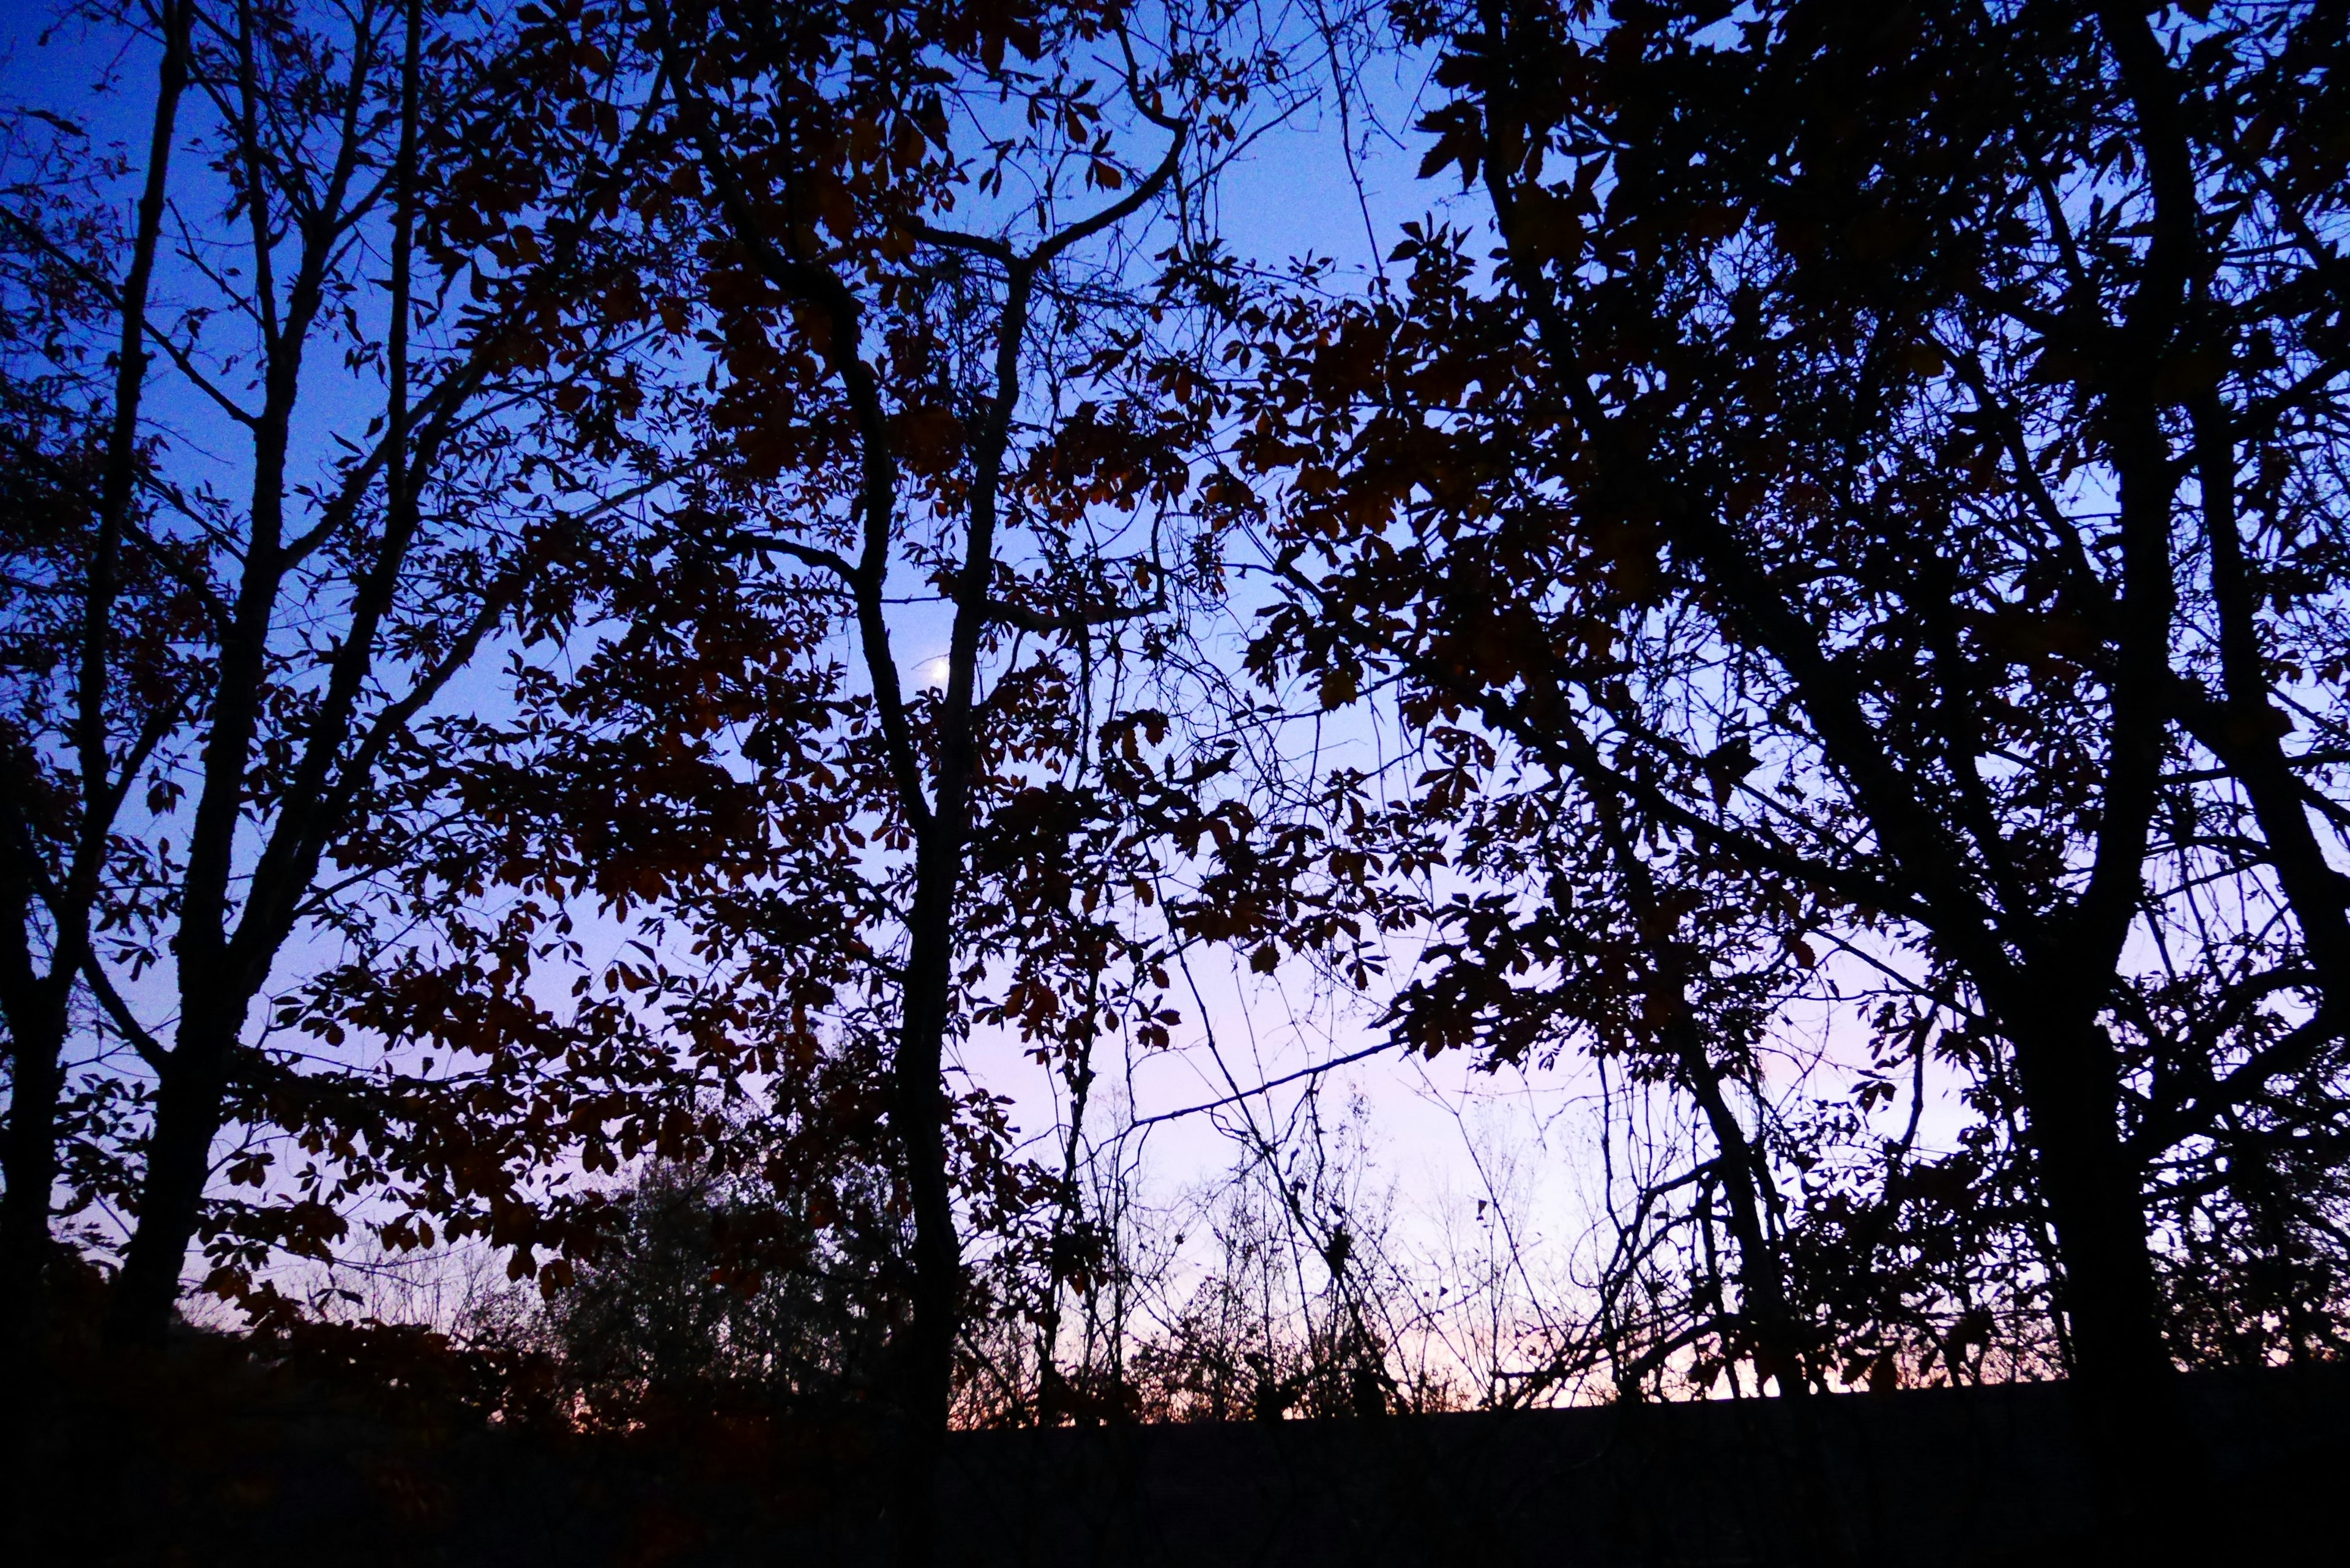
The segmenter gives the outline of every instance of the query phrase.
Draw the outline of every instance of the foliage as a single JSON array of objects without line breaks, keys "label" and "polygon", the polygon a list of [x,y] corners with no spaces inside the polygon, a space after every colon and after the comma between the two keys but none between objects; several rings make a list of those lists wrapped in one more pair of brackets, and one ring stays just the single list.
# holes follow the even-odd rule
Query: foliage
[{"label": "foliage", "polygon": [[[1576,6],[1404,7],[1404,31],[1444,49],[1424,176],[1457,169],[1492,225],[1414,224],[1368,297],[1331,301],[1309,288],[1255,306],[1239,474],[1279,479],[1277,566],[1291,591],[1255,650],[1262,666],[1312,674],[1333,708],[1391,680],[1434,760],[1413,804],[1374,844],[1432,842],[1474,888],[1431,903],[1441,961],[1395,1013],[1404,1038],[1507,1061],[1570,1042],[1669,1079],[1708,1115],[1715,1150],[1683,1179],[1736,1238],[1737,1300],[1695,1303],[1659,1347],[1709,1337],[1779,1379],[1957,1367],[1992,1334],[2018,1367],[2054,1353],[2098,1387],[2143,1386],[2170,1358],[2204,1355],[2215,1213],[2239,1204],[2275,1217],[2235,1236],[2244,1284],[2294,1272],[2303,1302],[2335,1301],[2341,1229],[2323,1181],[2292,1199],[2265,1175],[2278,1158],[2335,1160],[2345,1036],[2337,1002],[2345,909],[2324,836],[2338,828],[2338,230],[2339,18],[2321,7],[2126,8],[1622,5],[1599,22]],[[1846,1117],[1783,1126],[1759,1054],[1806,1002],[1875,1034]],[[1913,1152],[1928,1063],[1956,1080],[1974,1125],[1939,1158]],[[2335,1332],[2264,1309],[2228,1355],[2311,1355]],[[2054,1346],[2035,1345],[2043,1288],[2060,1313]],[[1909,1136],[1875,1130],[1908,1097]]]},{"label": "foliage", "polygon": [[[37,1334],[45,1287],[73,1319],[106,1255],[114,1343],[161,1344],[191,1244],[256,1340],[359,1359],[415,1344],[281,1285],[278,1266],[372,1244],[395,1262],[478,1243],[541,1298],[491,1368],[526,1414],[616,1437],[671,1420],[867,1417],[909,1559],[945,1424],[1343,1416],[1581,1397],[2081,1377],[2117,1454],[2174,1367],[2337,1358],[2350,1332],[2350,926],[2344,830],[2345,21],[2334,8],[1411,0],[1376,15],[1181,3],[172,3],[82,15],[152,78],[144,150],[103,150],[66,117],[12,112],[0,131],[0,827],[9,1327]],[[1323,1119],[1323,1075],[1378,1047],[1589,1085],[1597,1192],[1572,1289],[1533,1276],[1513,1234],[1422,1277],[1366,1183],[1364,1129]],[[1372,63],[1434,61],[1420,176],[1450,183],[1371,276],[1231,254],[1218,231],[1218,182],[1260,135],[1334,93],[1345,135]],[[1217,957],[1250,1002],[1302,981],[1318,1007],[1370,1009],[1375,1044],[1253,1085],[1224,1065],[1195,966]],[[1198,1114],[1235,1141],[1234,1181],[1154,1211],[1134,1174],[1151,1125]],[[1203,1033],[1231,1094],[1139,1121],[1118,1073]],[[993,1042],[1025,1054],[1056,1096],[1038,1137],[980,1065]]]}]

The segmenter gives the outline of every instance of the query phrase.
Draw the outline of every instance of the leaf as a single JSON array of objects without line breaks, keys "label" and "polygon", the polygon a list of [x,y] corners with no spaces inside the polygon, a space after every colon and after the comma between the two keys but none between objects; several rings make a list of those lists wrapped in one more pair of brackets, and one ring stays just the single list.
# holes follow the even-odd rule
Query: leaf
[{"label": "leaf", "polygon": [[1729,797],[1737,785],[1760,766],[1752,752],[1749,739],[1742,734],[1718,746],[1705,756],[1701,765],[1708,781],[1714,804],[1718,809],[1726,805]]}]

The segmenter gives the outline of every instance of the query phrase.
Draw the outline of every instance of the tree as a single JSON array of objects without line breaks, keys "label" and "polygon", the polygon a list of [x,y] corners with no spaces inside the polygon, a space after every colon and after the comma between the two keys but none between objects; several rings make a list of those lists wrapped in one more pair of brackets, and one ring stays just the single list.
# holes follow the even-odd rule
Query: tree
[{"label": "tree", "polygon": [[[68,739],[78,752],[79,801],[51,801],[53,842],[71,858],[62,867],[43,865],[30,813],[37,775],[28,758],[37,727],[13,714],[7,738],[13,802],[5,894],[11,918],[5,973],[11,1096],[1,1262],[13,1326],[38,1325],[48,1247],[48,1203],[57,1168],[55,1129],[69,1002],[83,964],[116,810],[153,743],[154,721],[146,718],[117,784],[102,726],[110,668],[90,624],[105,628],[120,590],[114,579],[138,469],[139,413],[146,359],[144,320],[162,227],[165,186],[188,67],[192,7],[175,5],[165,11],[146,184],[122,278],[92,280],[46,244],[51,227],[24,212],[25,189],[12,192],[12,273],[40,285],[27,293],[68,304],[67,316],[39,346],[52,367],[69,360],[69,338],[114,303],[120,322],[110,421],[78,407],[88,388],[60,388],[71,401],[21,427],[29,438],[10,466],[21,493],[12,508],[11,554],[52,562],[86,536],[90,581],[80,606],[25,605],[54,628],[88,645],[68,670],[79,717]],[[11,403],[44,403],[38,372],[12,356]],[[41,906],[55,898],[47,973],[37,971]],[[42,452],[40,435],[49,433],[67,452]],[[140,692],[151,709],[159,693]],[[83,447],[78,464],[66,454]]]},{"label": "tree", "polygon": [[[104,223],[66,222],[20,202],[6,216],[11,248],[88,291],[116,377],[79,419],[105,435],[96,473],[25,546],[12,587],[6,953],[0,985],[10,1036],[9,1296],[36,1300],[57,1161],[62,1048],[80,996],[141,1065],[104,1078],[98,1094],[151,1107],[131,1235],[109,1310],[121,1341],[158,1339],[174,1305],[224,1123],[292,1104],[315,1126],[370,1097],[335,1069],[306,1075],[253,1044],[255,1006],[289,942],[379,936],[369,875],[431,836],[433,707],[485,644],[563,625],[553,567],[577,554],[591,508],[551,454],[606,450],[635,396],[613,357],[630,323],[568,308],[618,271],[594,223],[606,192],[563,183],[576,131],[551,122],[545,91],[504,95],[525,78],[512,35],[429,16],[418,2],[327,15],[257,3],[188,4],[94,19],[160,52],[153,125],[135,228],[110,249]],[[316,1247],[343,1222],[326,1204],[278,1205],[262,1241]],[[149,413],[151,367],[170,375],[174,421],[212,421],[186,435]],[[172,976],[168,1005],[133,983],[159,964]],[[266,1153],[233,1161],[230,1181],[265,1182]],[[494,166],[468,147],[535,161]],[[344,423],[353,397],[370,417]]]},{"label": "tree", "polygon": [[[883,1355],[905,1300],[903,1224],[890,1212],[887,1159],[868,1145],[838,1137],[839,1100],[871,1097],[871,1064],[834,1056],[784,1096],[780,1114],[728,1117],[700,1158],[650,1164],[619,1199],[613,1243],[579,1266],[575,1283],[553,1298],[546,1314],[565,1385],[598,1418],[622,1424],[674,1409],[835,1417],[848,1410],[883,1377]],[[883,1133],[878,1118],[856,1117],[868,1136]]]},{"label": "tree", "polygon": [[[1169,979],[1128,925],[1159,900],[1153,844],[1232,840],[1237,821],[1205,784],[1151,765],[1170,719],[1140,699],[1184,595],[1213,585],[1180,537],[1190,453],[1200,439],[1193,304],[1219,265],[1199,241],[1196,202],[1279,58],[1236,7],[1170,8],[1144,21],[1114,7],[752,6],[663,4],[556,22],[625,67],[590,111],[653,114],[660,142],[630,184],[636,221],[692,263],[689,276],[657,300],[701,421],[694,470],[678,484],[620,626],[577,675],[533,674],[525,691],[530,762],[489,792],[523,867],[556,871],[645,933],[620,982],[737,1093],[827,1053],[884,1040],[891,1180],[911,1220],[906,1317],[893,1329],[888,1393],[899,1551],[926,1556],[931,1465],[949,1416],[957,1340],[976,1290],[966,1236],[1040,1255],[1055,1281],[1083,1252],[1082,1224],[1066,1223],[1072,1182],[1009,1158],[1003,1108],[984,1083],[950,1090],[953,1052],[975,1027],[1013,1031],[1083,1097],[1094,1039],[1111,1027],[1165,1041]],[[926,606],[944,635],[931,680],[910,680],[899,650]]]},{"label": "tree", "polygon": [[1579,940],[1630,942],[1662,978],[1676,940],[1628,898],[1650,854],[1738,880],[1752,929],[1887,968],[1983,1097],[2021,1106],[2032,1191],[2053,1230],[2065,1345],[2120,1505],[2146,1520],[2163,1469],[2146,1436],[2169,1364],[2152,1217],[2216,1192],[2255,1207],[2279,1158],[2339,1169],[2343,887],[2321,835],[2345,820],[2337,799],[2339,309],[2337,16],[2293,7],[2077,14],[2043,7],[1638,5],[1586,24],[1575,7],[1500,4],[1400,11],[1405,34],[1445,48],[1426,174],[1455,167],[1482,192],[1501,248],[1490,271],[1461,228],[1418,226],[1399,251],[1401,283],[1364,304],[1267,320],[1257,467],[1289,476],[1283,535],[1293,592],[1265,657],[1305,660],[1342,699],[1377,670],[1396,671],[1422,717],[1461,714],[1555,778],[1635,855],[1616,861],[1628,900],[1565,920]]}]

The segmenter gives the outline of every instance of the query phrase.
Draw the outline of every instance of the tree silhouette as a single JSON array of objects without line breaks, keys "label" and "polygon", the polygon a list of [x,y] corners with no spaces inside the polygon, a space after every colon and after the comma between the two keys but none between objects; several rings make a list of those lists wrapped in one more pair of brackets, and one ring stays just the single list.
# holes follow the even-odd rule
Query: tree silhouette
[{"label": "tree silhouette", "polygon": [[[1398,250],[1405,275],[1364,303],[1268,313],[1254,467],[1286,480],[1283,559],[1294,594],[1260,653],[1322,671],[1326,701],[1393,671],[1423,722],[1461,715],[1546,775],[1613,860],[1613,898],[1566,888],[1530,929],[1489,919],[1406,1014],[1432,1044],[1475,1037],[1513,1052],[1511,965],[1530,941],[1575,994],[1638,993],[1648,1030],[1701,1104],[1711,1068],[1669,1040],[1690,1030],[1733,1054],[1740,1036],[1690,983],[1725,984],[1723,939],[1889,957],[1984,1097],[2013,1094],[2029,1143],[2031,1189],[2054,1230],[2066,1347],[2126,1507],[2143,1507],[2168,1347],[2152,1231],[2187,1187],[2275,1215],[2274,1161],[2336,1162],[2344,890],[2319,836],[2343,820],[2329,783],[2337,750],[2334,425],[2340,417],[2338,94],[2317,61],[2339,57],[2340,21],[2320,10],[1977,7],[1632,5],[1589,22],[1578,7],[1499,5],[1406,11],[1407,34],[1443,47],[1425,175],[1454,169],[1483,192],[1502,249],[1485,268],[1473,230],[1429,224]],[[1713,1116],[1759,1365],[1779,1309],[1769,1244],[1737,1175],[1748,1135]],[[1611,943],[1638,954],[1632,984],[1604,972]]]}]

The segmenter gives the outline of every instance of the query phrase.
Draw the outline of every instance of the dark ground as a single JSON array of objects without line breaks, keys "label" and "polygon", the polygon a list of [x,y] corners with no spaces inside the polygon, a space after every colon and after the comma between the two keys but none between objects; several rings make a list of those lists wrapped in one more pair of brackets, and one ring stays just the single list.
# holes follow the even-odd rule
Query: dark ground
[{"label": "dark ground", "polygon": [[[953,1438],[941,1480],[941,1568],[1119,1568],[1446,1564],[1710,1568],[1745,1564],[2048,1564],[2083,1562],[2094,1549],[2090,1501],[2061,1384],[1822,1398],[1296,1423],[976,1433]],[[871,1563],[868,1443],[853,1428],[661,1417],[632,1435],[592,1437],[482,1419],[454,1373],[377,1350],[263,1363],[224,1344],[184,1345],[146,1370],[72,1376],[48,1392],[5,1389],[13,1498],[0,1547],[10,1564],[444,1564],[506,1568]],[[2350,1564],[2350,1367],[2181,1379],[2177,1451],[2201,1455],[2202,1481],[2178,1505],[2225,1521],[2218,1562]]]},{"label": "dark ground", "polygon": [[[2069,1391],[2059,1384],[1785,1400],[1724,1402],[1243,1427],[976,1434],[959,1440],[949,1485],[965,1548],[951,1561],[975,1565],[1346,1564],[1711,1565],[2075,1563],[2094,1555],[2093,1500],[2072,1439]],[[2190,1509],[2223,1521],[2221,1558],[2244,1564],[2350,1563],[2350,1368],[2181,1380],[2182,1425],[2206,1453],[2204,1496],[2178,1500],[2182,1526]]]}]

